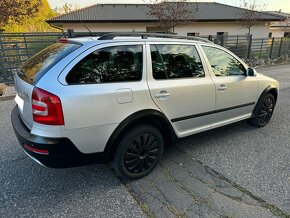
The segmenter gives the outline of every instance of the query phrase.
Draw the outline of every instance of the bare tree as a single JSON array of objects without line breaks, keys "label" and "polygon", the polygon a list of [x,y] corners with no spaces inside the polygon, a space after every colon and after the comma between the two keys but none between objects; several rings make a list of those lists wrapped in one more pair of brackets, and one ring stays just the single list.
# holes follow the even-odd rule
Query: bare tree
[{"label": "bare tree", "polygon": [[77,9],[77,8],[72,5],[74,4],[69,3],[65,3],[65,4],[59,7],[56,7],[52,10],[58,15],[60,15],[68,13]]},{"label": "bare tree", "polygon": [[147,14],[157,19],[158,19],[159,23],[158,22],[159,27],[168,28],[166,29],[171,29],[172,33],[174,33],[175,29],[175,27],[181,25],[186,24],[193,21],[196,16],[196,14],[198,11],[198,4],[196,3],[189,3],[188,0],[161,0],[163,1],[156,0],[152,0],[149,5],[147,3],[148,10]]},{"label": "bare tree", "polygon": [[257,0],[241,0],[240,7],[245,9],[246,10],[242,10],[241,13],[238,14],[239,18],[242,22],[243,26],[241,27],[248,30],[247,31],[246,35],[248,36],[252,35],[251,34],[252,27],[256,25],[259,20],[260,17],[262,12],[265,8],[267,4],[264,0],[263,4],[261,1]]},{"label": "bare tree", "polygon": [[[280,24],[282,29],[284,33],[285,38],[286,37],[290,37],[290,33],[289,35],[290,29],[290,15],[285,19],[280,21]],[[287,32],[288,34],[288,35],[286,34]]]}]

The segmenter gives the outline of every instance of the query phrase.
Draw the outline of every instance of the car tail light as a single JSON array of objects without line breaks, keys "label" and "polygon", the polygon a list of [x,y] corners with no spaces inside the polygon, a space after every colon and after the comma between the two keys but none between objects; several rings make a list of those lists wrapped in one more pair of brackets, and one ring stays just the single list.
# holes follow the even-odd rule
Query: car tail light
[{"label": "car tail light", "polygon": [[57,40],[57,42],[62,43],[68,43],[68,39],[66,38],[61,38]]},{"label": "car tail light", "polygon": [[32,97],[32,106],[33,120],[38,123],[49,125],[64,125],[64,121],[61,102],[58,96],[55,95],[39,88],[35,87],[33,90]]}]

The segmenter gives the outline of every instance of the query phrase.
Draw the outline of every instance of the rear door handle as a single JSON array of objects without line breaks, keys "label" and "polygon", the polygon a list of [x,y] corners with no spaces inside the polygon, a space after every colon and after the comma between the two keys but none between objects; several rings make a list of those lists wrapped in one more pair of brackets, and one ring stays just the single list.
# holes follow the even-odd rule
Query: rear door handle
[{"label": "rear door handle", "polygon": [[170,96],[170,93],[166,92],[168,91],[163,90],[161,91],[157,94],[154,95],[156,96],[154,97],[159,98],[163,100]]},{"label": "rear door handle", "polygon": [[219,91],[224,91],[228,88],[223,84],[222,84],[216,89]]}]

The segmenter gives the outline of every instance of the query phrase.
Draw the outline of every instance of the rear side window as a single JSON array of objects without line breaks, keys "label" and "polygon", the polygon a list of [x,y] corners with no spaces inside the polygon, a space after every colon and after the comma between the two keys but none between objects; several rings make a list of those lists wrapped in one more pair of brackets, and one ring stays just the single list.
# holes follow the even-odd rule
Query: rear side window
[{"label": "rear side window", "polygon": [[127,46],[116,46],[104,48],[95,51],[90,54],[73,67],[73,68],[69,73],[66,78],[67,84],[92,84],[107,83],[118,82],[137,81],[141,80],[142,76],[142,45],[129,45]]},{"label": "rear side window", "polygon": [[168,79],[185,78],[189,78],[204,77],[204,72],[202,64],[199,56],[195,46],[187,45],[151,45],[151,53],[153,77],[155,79]]},{"label": "rear side window", "polygon": [[41,51],[32,57],[22,66],[18,72],[18,76],[28,83],[30,84],[34,84],[38,82],[43,75],[52,67],[62,59],[69,54],[81,46],[81,45],[77,44],[63,43],[56,43],[52,45]]}]

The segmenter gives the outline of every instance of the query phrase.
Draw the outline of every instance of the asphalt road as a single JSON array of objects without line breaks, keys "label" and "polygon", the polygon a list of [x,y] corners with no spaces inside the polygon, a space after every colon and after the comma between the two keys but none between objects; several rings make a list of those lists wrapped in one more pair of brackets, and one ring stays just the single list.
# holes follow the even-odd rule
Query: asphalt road
[{"label": "asphalt road", "polygon": [[[0,102],[0,217],[130,217],[140,217],[145,216],[139,206],[128,191],[115,176],[107,165],[96,165],[67,169],[51,169],[42,167],[28,158],[21,149],[13,132],[10,120],[10,111],[14,105],[13,101]],[[259,68],[259,71],[278,79],[281,83],[281,90],[275,112],[269,125],[260,129],[249,126],[246,122],[240,122],[235,124],[199,134],[180,140],[176,146],[185,152],[249,191],[267,201],[290,213],[290,133],[289,129],[290,117],[290,65],[276,67]]]},{"label": "asphalt road", "polygon": [[53,169],[42,167],[33,161],[23,153],[13,132],[10,120],[10,113],[14,105],[13,101],[0,102],[0,217],[99,217],[144,217],[143,213],[133,198],[107,165],[94,165],[76,168],[64,169]]},{"label": "asphalt road", "polygon": [[245,121],[216,129],[189,137],[180,141],[177,145],[181,149],[231,180],[245,188],[254,194],[286,211],[290,214],[290,116],[290,65],[283,65],[272,67],[263,67],[256,69],[262,73],[268,75],[280,81],[280,92],[278,101],[271,121],[265,128],[256,128],[249,125]]}]

